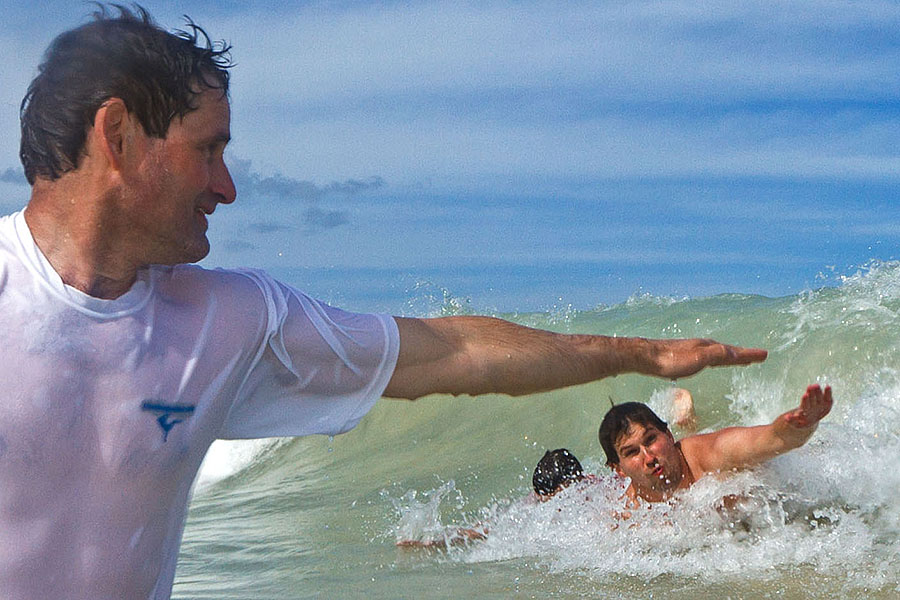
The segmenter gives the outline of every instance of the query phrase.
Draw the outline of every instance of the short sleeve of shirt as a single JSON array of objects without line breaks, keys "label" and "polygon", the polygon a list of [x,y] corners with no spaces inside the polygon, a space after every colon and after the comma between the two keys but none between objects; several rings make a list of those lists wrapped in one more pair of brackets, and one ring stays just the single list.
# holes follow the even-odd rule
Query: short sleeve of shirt
[{"label": "short sleeve of shirt", "polygon": [[353,428],[381,396],[393,373],[399,350],[399,335],[395,321],[390,315],[352,313],[329,306],[273,279],[263,272],[244,270],[243,274],[252,279],[263,293],[267,318],[264,343],[237,396],[219,436],[224,439],[231,439],[342,433]]}]

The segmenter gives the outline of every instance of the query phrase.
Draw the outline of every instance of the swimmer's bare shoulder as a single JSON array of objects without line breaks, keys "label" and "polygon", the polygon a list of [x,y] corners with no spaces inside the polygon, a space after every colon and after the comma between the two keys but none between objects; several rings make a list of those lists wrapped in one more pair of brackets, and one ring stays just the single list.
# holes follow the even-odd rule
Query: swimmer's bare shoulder
[{"label": "swimmer's bare shoulder", "polygon": [[697,434],[684,438],[678,442],[687,465],[696,480],[705,475],[717,473],[721,466],[721,461],[716,460],[716,446],[720,431],[703,434]]}]

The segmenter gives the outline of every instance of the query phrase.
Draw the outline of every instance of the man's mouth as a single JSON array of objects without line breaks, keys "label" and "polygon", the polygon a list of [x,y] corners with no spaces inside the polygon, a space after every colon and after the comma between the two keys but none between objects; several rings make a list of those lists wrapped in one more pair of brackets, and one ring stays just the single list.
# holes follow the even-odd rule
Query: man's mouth
[{"label": "man's mouth", "polygon": [[201,207],[197,207],[195,211],[196,218],[201,227],[204,231],[209,227],[208,221],[208,217],[212,212],[212,210],[207,210]]},{"label": "man's mouth", "polygon": [[215,204],[210,205],[203,204],[196,206],[195,213],[204,226],[208,226],[208,216],[213,214],[215,210]]}]

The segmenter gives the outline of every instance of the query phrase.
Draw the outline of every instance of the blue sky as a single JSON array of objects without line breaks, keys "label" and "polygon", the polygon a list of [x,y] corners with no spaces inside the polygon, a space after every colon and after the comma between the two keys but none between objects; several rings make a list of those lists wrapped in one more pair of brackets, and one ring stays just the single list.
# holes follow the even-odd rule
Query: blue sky
[{"label": "blue sky", "polygon": [[[218,210],[211,223],[214,248],[205,265],[259,265],[320,296],[351,307],[396,309],[431,292],[470,298],[477,307],[528,310],[570,303],[582,307],[619,302],[636,293],[701,296],[729,292],[783,295],[835,281],[872,259],[893,260],[900,237],[900,150],[900,4],[893,2],[608,2],[590,3],[540,2],[176,2],[149,0],[144,4],[164,26],[180,27],[185,13],[233,48],[233,140],[228,157],[238,185],[238,203]],[[0,73],[0,208],[20,207],[29,193],[19,177],[17,107],[45,46],[59,31],[83,21],[91,6],[68,0],[27,4],[1,0],[0,49],[9,59]]]}]

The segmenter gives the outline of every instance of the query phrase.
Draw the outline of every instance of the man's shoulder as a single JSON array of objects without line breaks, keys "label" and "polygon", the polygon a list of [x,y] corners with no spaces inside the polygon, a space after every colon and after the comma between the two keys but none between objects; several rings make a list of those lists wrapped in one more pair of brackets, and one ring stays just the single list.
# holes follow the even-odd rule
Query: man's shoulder
[{"label": "man's shoulder", "polygon": [[205,267],[195,264],[178,264],[173,266],[159,265],[152,265],[150,268],[180,285],[188,284],[201,285],[239,285],[252,282],[252,274],[257,272],[251,269],[231,269],[218,267],[212,268]]},{"label": "man's shoulder", "polygon": [[172,266],[154,265],[150,267],[155,285],[159,293],[174,298],[195,299],[209,297],[215,297],[218,302],[225,299],[238,304],[250,304],[258,306],[265,299],[262,287],[257,281],[252,270],[215,268],[211,269],[191,264],[183,264]]},{"label": "man's shoulder", "polygon": [[718,432],[695,434],[681,439],[678,444],[685,459],[697,476],[707,471],[710,455],[714,450]]},{"label": "man's shoulder", "polygon": [[735,450],[739,451],[747,439],[742,436],[749,428],[732,426],[706,433],[693,435],[680,440],[682,451],[692,468],[697,467],[701,473],[715,472],[732,468],[732,463]]},{"label": "man's shoulder", "polygon": [[22,210],[16,212],[0,216],[0,268],[5,269],[14,264],[22,265],[24,267],[32,266],[38,261],[39,251],[31,238],[24,220]]},{"label": "man's shoulder", "polygon": [[16,242],[17,238],[15,220],[21,211],[0,216],[0,248],[11,251],[11,253],[18,254],[16,250],[17,246]]}]

